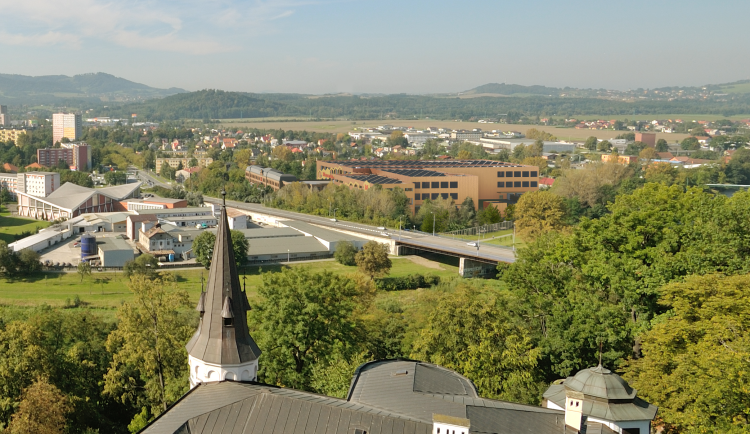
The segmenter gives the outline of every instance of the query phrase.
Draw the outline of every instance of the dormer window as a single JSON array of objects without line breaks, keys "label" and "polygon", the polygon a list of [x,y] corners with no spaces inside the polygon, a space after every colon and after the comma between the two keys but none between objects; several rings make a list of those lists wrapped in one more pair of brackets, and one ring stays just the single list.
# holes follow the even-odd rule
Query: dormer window
[{"label": "dormer window", "polygon": [[233,318],[224,318],[224,326],[227,327],[232,327],[233,325]]}]

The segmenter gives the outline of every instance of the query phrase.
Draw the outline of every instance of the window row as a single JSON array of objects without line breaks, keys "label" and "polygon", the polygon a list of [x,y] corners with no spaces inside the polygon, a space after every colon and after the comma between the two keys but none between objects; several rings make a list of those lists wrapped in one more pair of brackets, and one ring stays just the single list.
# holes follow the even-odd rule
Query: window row
[{"label": "window row", "polygon": [[497,177],[525,177],[523,178],[532,177],[538,177],[538,171],[497,171]]},{"label": "window row", "polygon": [[526,188],[530,187],[534,188],[538,187],[538,181],[513,181],[515,182],[510,181],[506,182],[500,180],[497,184],[497,188]]},{"label": "window row", "polygon": [[440,197],[444,199],[450,198],[456,200],[458,199],[458,193],[422,193],[420,198],[420,193],[415,193],[415,200],[425,200],[430,199],[434,200]]},{"label": "window row", "polygon": [[452,188],[450,189],[458,188],[458,182],[454,181],[448,182],[444,181],[442,182],[414,182],[414,188],[418,189],[423,188],[425,189],[430,188]]}]

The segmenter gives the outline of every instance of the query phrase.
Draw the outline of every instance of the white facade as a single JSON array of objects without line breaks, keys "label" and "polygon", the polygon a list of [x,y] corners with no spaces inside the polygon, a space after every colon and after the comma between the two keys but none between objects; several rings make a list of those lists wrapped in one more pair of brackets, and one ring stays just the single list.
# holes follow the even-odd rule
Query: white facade
[{"label": "white facade", "polygon": [[55,172],[28,172],[17,174],[17,184],[16,191],[22,193],[32,196],[43,198],[47,196],[60,187],[60,174]]},{"label": "white facade", "polygon": [[[600,423],[606,426],[615,432],[622,433],[624,429],[638,429],[641,434],[646,434],[650,433],[650,421],[646,420],[632,421],[618,421],[616,422],[589,416],[586,416],[586,421]],[[550,409],[565,411],[565,409],[548,400],[546,407]],[[567,411],[566,413],[566,421],[567,419]]]},{"label": "white facade", "polygon": [[14,200],[16,199],[16,192],[18,180],[18,176],[15,174],[10,174],[0,173],[0,189],[8,190]]},{"label": "white facade", "polygon": [[226,365],[210,364],[189,355],[190,379],[190,386],[192,390],[198,383],[211,382],[215,382],[227,380],[244,381],[257,381],[258,359],[243,364],[235,365]]}]

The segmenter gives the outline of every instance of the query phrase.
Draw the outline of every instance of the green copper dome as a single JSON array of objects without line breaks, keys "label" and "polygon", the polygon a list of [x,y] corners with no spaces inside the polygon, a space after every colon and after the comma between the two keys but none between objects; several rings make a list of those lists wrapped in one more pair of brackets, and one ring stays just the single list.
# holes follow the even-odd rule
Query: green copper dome
[{"label": "green copper dome", "polygon": [[565,380],[564,384],[568,389],[580,392],[585,395],[610,400],[631,400],[635,398],[637,391],[632,388],[618,375],[605,368],[600,365],[594,368],[589,368],[579,371],[576,375]]}]

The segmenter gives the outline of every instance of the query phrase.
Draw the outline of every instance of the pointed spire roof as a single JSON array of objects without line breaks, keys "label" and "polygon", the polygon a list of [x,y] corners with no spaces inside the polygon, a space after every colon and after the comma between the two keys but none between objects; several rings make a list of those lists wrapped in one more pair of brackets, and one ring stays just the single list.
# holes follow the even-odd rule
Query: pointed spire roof
[{"label": "pointed spire roof", "polygon": [[193,357],[208,363],[224,365],[235,365],[254,361],[260,356],[261,352],[249,333],[247,323],[247,306],[246,296],[241,288],[233,251],[231,236],[225,206],[222,207],[205,294],[201,294],[198,309],[203,311],[201,321],[198,329],[186,346],[188,353]]}]

